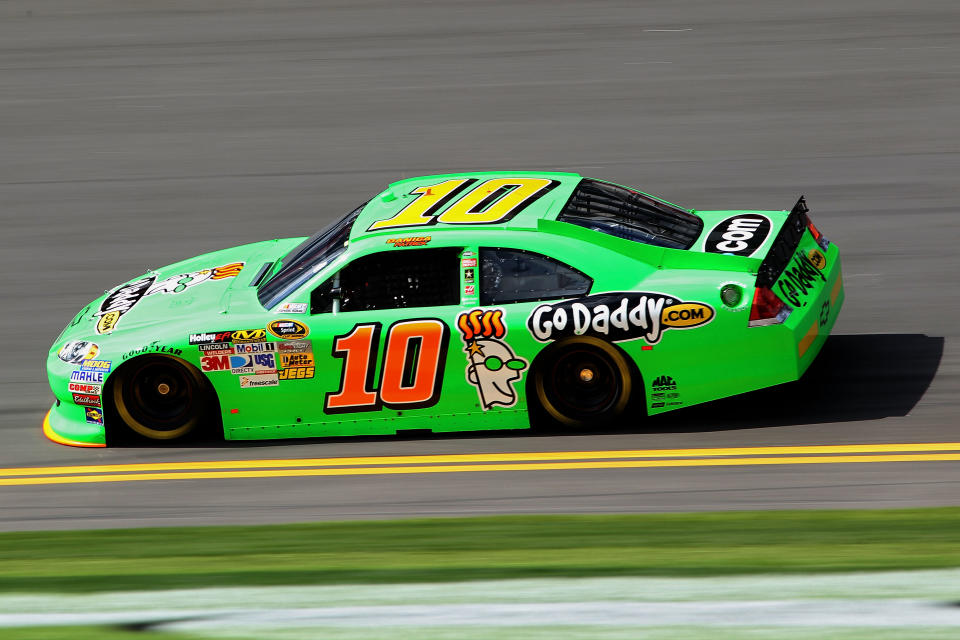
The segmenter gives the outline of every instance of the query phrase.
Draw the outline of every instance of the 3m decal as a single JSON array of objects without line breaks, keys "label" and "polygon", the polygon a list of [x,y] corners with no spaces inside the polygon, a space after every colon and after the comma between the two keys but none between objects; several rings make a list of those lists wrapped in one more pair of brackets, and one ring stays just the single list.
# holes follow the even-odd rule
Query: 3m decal
[{"label": "3m decal", "polygon": [[132,357],[148,353],[158,353],[167,354],[175,356],[179,356],[182,354],[182,350],[178,348],[166,346],[155,343],[151,343],[150,345],[131,350],[122,355],[122,359],[126,360]]},{"label": "3m decal", "polygon": [[495,405],[510,407],[517,403],[517,394],[513,386],[522,376],[522,371],[527,368],[529,363],[524,359],[517,356],[512,349],[504,340],[507,334],[507,328],[503,321],[503,309],[477,309],[459,314],[457,323],[465,349],[467,359],[466,380],[476,388],[484,412]]},{"label": "3m decal", "polygon": [[267,334],[265,329],[245,329],[245,330],[232,331],[230,340],[235,343],[263,342],[265,339]]},{"label": "3m decal", "polygon": [[73,383],[72,382],[68,384],[68,390],[72,393],[77,393],[101,396],[102,386],[97,384]]},{"label": "3m decal", "polygon": [[279,378],[277,373],[266,375],[247,375],[239,377],[241,389],[272,387],[279,385]]},{"label": "3m decal", "polygon": [[287,369],[283,369],[278,372],[278,376],[279,380],[290,380],[313,379],[316,368],[312,367],[296,367]]},{"label": "3m decal", "polygon": [[235,331],[219,331],[221,332],[201,333],[190,334],[188,339],[189,345],[198,345],[229,342],[232,340],[232,335]]},{"label": "3m decal", "polygon": [[128,312],[139,302],[154,283],[156,277],[151,275],[129,284],[121,286],[107,296],[102,302],[98,311],[94,315],[99,318],[96,327],[97,334],[107,334],[114,330],[122,316]]},{"label": "3m decal", "polygon": [[826,258],[822,252],[815,248],[808,251],[807,257],[811,264],[818,269],[822,270],[826,265]]},{"label": "3m decal", "polygon": [[103,384],[104,375],[103,371],[76,370],[71,372],[70,379],[71,382],[87,383],[92,384]]},{"label": "3m decal", "polygon": [[425,246],[432,240],[432,236],[412,236],[414,237],[394,238],[390,238],[386,240],[386,244],[392,244],[396,248],[408,247]]},{"label": "3m decal", "polygon": [[755,253],[765,241],[771,230],[771,222],[767,217],[759,214],[743,214],[728,218],[720,222],[713,227],[705,240],[704,247],[705,252],[737,255],[738,256],[749,256]]},{"label": "3m decal", "polygon": [[650,344],[657,344],[666,329],[689,329],[708,324],[716,314],[712,306],[699,302],[684,302],[665,294],[648,292],[611,292],[593,295],[577,299],[541,305],[535,308],[528,319],[527,326],[534,338],[541,342],[547,342],[570,336],[588,335],[616,342],[643,339]]},{"label": "3m decal", "polygon": [[277,352],[277,343],[269,342],[261,342],[259,343],[242,343],[234,346],[234,352],[237,354],[247,354],[258,353]]},{"label": "3m decal", "polygon": [[337,413],[378,410],[382,408],[407,409],[433,406],[439,400],[449,338],[449,329],[440,319],[431,318],[397,321],[387,330],[380,379],[375,387],[374,381],[381,323],[357,324],[350,333],[335,337],[331,355],[344,360],[339,390],[326,393],[324,408],[325,413]]},{"label": "3m decal", "polygon": [[58,358],[63,361],[70,364],[79,364],[84,360],[92,359],[96,357],[100,351],[99,345],[86,341],[69,341],[62,346],[58,353]]},{"label": "3m decal", "polygon": [[275,309],[275,312],[281,314],[303,314],[307,313],[308,307],[307,303],[293,302],[285,302]]},{"label": "3m decal", "polygon": [[[532,203],[560,184],[559,181],[539,178],[507,178],[490,179],[478,184],[476,179],[459,178],[447,180],[438,184],[418,186],[408,193],[416,198],[391,218],[374,222],[367,230],[440,224],[494,224],[508,221]],[[444,212],[438,213],[449,205]]]},{"label": "3m decal", "polygon": [[226,371],[231,369],[230,355],[225,355],[215,356],[211,355],[201,357],[201,370],[205,372],[222,371]]},{"label": "3m decal", "polygon": [[104,425],[103,417],[103,413],[101,409],[92,407],[85,407],[85,414],[86,422],[91,424]]},{"label": "3m decal", "polygon": [[805,306],[807,301],[801,301],[809,292],[817,280],[825,283],[825,277],[807,258],[794,255],[792,264],[786,268],[776,284],[781,294],[781,298],[788,302],[795,307]]},{"label": "3m decal", "polygon": [[91,395],[87,394],[73,393],[72,397],[74,404],[82,406],[99,408],[102,406],[100,395]]},{"label": "3m decal", "polygon": [[274,336],[285,340],[300,339],[305,338],[309,333],[309,328],[301,322],[295,320],[280,319],[269,322],[266,329]]}]

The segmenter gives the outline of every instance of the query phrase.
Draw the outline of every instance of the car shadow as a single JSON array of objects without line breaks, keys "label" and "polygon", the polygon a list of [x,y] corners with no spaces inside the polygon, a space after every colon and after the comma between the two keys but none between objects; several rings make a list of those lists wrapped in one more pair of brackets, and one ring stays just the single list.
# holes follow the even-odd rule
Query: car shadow
[{"label": "car shadow", "polygon": [[[915,334],[831,335],[814,363],[800,380],[674,411],[649,418],[602,429],[590,429],[590,434],[671,433],[717,431],[836,422],[859,421],[907,415],[926,392],[938,369],[944,349],[944,338]],[[406,431],[392,436],[365,436],[255,441],[215,441],[191,443],[191,446],[226,448],[287,446],[299,443],[466,439],[487,436],[490,432],[471,431],[435,434],[425,429]],[[584,433],[564,430],[539,429],[533,433],[541,436],[576,435]],[[500,437],[511,434],[530,435],[530,430],[496,431]]]}]

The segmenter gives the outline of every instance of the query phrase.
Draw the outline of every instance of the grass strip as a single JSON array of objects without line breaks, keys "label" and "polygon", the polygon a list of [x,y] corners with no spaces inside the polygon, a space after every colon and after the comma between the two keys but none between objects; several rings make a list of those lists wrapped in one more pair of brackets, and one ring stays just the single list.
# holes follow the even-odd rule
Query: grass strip
[{"label": "grass strip", "polygon": [[62,627],[28,627],[2,628],[3,640],[144,640],[145,637],[151,640],[209,640],[210,636],[189,635],[181,633],[166,633],[150,631],[146,636],[142,630],[100,626],[66,626]]},{"label": "grass strip", "polygon": [[677,514],[520,516],[314,523],[283,525],[0,533],[0,592],[79,592],[231,586],[431,582],[542,577],[634,576],[700,576],[769,573],[897,570],[960,567],[960,507],[900,510],[731,512]]}]

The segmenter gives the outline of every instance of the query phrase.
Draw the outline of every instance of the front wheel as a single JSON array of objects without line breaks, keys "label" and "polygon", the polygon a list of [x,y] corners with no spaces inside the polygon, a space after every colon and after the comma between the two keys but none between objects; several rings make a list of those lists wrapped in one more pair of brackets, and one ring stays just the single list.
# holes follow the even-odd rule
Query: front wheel
[{"label": "front wheel", "polygon": [[606,425],[622,415],[630,402],[632,391],[631,369],[623,353],[616,347],[605,341],[592,337],[582,336],[569,338],[555,343],[550,350],[542,355],[533,373],[534,388],[541,407],[550,418],[564,426],[578,428]]},{"label": "front wheel", "polygon": [[209,388],[203,376],[193,367],[175,358],[160,356],[147,356],[134,359],[117,372],[117,378],[114,382],[112,394],[118,417],[135,433],[152,440],[167,440],[182,439],[196,431],[208,412],[210,404]]}]

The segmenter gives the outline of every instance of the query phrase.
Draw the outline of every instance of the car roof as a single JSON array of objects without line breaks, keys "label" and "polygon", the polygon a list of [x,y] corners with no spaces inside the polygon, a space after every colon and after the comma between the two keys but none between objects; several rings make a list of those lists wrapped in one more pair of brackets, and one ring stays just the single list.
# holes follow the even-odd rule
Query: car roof
[{"label": "car roof", "polygon": [[[427,232],[431,234],[482,228],[487,230],[500,229],[536,229],[539,219],[555,219],[583,177],[577,173],[525,171],[496,171],[492,172],[468,172],[422,176],[394,182],[364,206],[353,226],[350,236],[351,241],[382,234],[415,234]],[[437,219],[456,202],[467,200],[467,195],[476,192],[485,195],[497,190],[502,185],[508,185],[498,193],[509,194],[511,180],[524,180],[538,188],[537,192],[518,207],[518,211],[507,219],[496,223],[468,224],[447,224]],[[411,225],[396,225],[384,224],[420,198],[433,195],[429,189],[440,185],[441,192],[448,185],[457,185],[446,199],[435,198],[436,206],[423,216],[427,223]],[[505,194],[493,202],[507,199]]]}]

